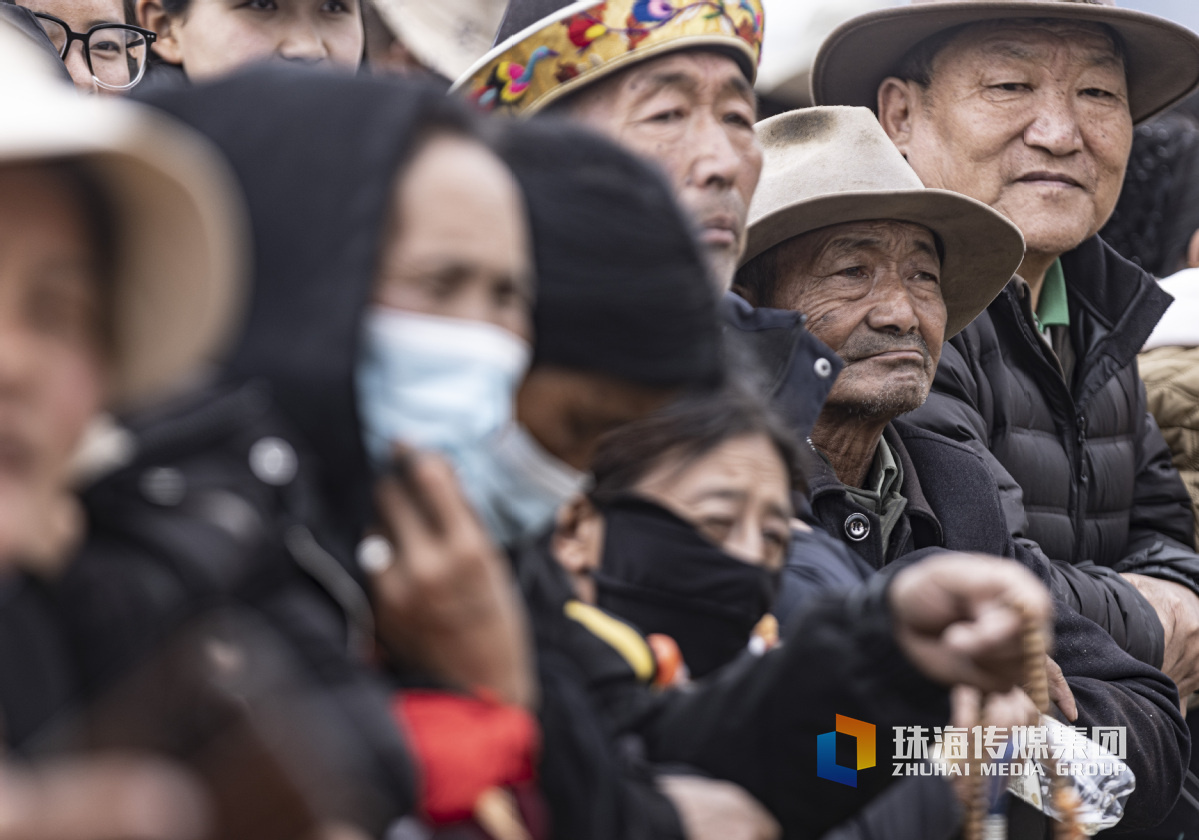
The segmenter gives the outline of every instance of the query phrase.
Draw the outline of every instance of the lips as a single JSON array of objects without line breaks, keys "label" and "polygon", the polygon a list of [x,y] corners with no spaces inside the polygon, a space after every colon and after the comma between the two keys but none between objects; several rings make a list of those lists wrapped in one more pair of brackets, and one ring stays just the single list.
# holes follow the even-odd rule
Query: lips
[{"label": "lips", "polygon": [[737,232],[737,220],[729,215],[718,215],[705,218],[700,227],[700,239],[706,244],[731,246],[737,244],[738,237]]},{"label": "lips", "polygon": [[1026,174],[1017,179],[1018,182],[1029,183],[1047,183],[1078,188],[1083,188],[1080,182],[1066,174],[1047,171],[1034,171]]}]

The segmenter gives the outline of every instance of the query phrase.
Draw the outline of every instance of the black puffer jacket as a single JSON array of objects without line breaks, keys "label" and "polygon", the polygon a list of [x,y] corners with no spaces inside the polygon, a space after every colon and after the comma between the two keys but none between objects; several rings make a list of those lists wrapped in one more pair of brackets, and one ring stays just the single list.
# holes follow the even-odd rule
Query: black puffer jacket
[{"label": "black puffer jacket", "polygon": [[1071,341],[1077,358],[1072,382],[1067,382],[1055,355],[1035,329],[1026,282],[1014,278],[982,315],[945,346],[929,401],[907,419],[922,427],[966,443],[984,457],[999,482],[1010,531],[1054,560],[1055,590],[1081,612],[1106,628],[1125,649],[1149,664],[1160,665],[1164,644],[1161,626],[1151,606],[1116,572],[1134,572],[1165,578],[1189,586],[1199,594],[1199,557],[1192,550],[1192,518],[1188,497],[1157,426],[1147,411],[1144,388],[1136,369],[1136,354],[1171,300],[1151,278],[1095,237],[1061,258],[1068,290]]},{"label": "black puffer jacket", "polygon": [[[898,421],[883,433],[903,468],[902,494],[909,501],[885,548],[881,542],[878,516],[853,502],[830,467],[823,460],[814,462],[809,477],[813,514],[826,530],[839,537],[868,565],[889,572],[945,549],[1011,557],[1025,564],[1044,581],[1049,582],[1049,564],[1014,541],[1005,530],[996,486],[980,458],[964,445]],[[1080,714],[1074,726],[1116,725],[1128,727],[1128,763],[1137,777],[1137,789],[1128,803],[1121,829],[1155,825],[1169,812],[1181,789],[1189,752],[1189,734],[1178,711],[1175,686],[1163,674],[1121,651],[1100,628],[1064,605],[1058,605],[1053,655],[1068,680]],[[1016,816],[1026,828],[1012,836],[1038,836],[1037,820],[1022,808]],[[897,817],[889,837],[934,836],[931,831],[904,832]],[[803,557],[789,557],[787,575],[805,562]],[[920,822],[921,816],[913,811],[903,819]],[[900,815],[906,813],[902,798],[896,806]]]}]

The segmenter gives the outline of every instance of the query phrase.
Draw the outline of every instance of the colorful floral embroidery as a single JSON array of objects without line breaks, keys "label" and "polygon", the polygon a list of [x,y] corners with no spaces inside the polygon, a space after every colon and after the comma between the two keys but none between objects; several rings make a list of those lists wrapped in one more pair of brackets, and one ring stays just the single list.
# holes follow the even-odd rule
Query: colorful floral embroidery
[{"label": "colorful floral embroidery", "polygon": [[604,74],[628,63],[639,51],[659,53],[663,46],[680,39],[702,43],[727,42],[745,54],[755,66],[760,54],[763,26],[761,0],[603,0],[583,11],[561,18],[491,58],[458,83],[457,87],[467,86],[467,96],[485,110],[501,109],[516,112],[537,108],[557,96],[559,87],[575,86],[586,76]]}]

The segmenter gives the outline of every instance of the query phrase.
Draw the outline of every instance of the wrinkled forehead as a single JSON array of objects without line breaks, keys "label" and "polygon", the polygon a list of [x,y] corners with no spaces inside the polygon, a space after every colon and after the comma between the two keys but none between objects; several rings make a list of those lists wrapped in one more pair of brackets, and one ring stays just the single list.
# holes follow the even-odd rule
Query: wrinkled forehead
[{"label": "wrinkled forehead", "polygon": [[930,258],[939,265],[942,249],[938,238],[928,227],[912,222],[890,219],[849,222],[818,229],[797,236],[788,241],[786,248],[789,257],[801,265],[813,268],[821,262],[857,257],[868,257],[901,260],[919,256]]},{"label": "wrinkled forehead", "polygon": [[1035,18],[1024,18],[1004,21],[969,24],[934,37],[939,43],[932,65],[933,72],[953,72],[954,65],[961,66],[953,59],[1024,61],[1043,64],[1063,49],[1070,50],[1071,60],[1094,66],[1124,72],[1123,46],[1116,32],[1105,25],[1091,22]]}]

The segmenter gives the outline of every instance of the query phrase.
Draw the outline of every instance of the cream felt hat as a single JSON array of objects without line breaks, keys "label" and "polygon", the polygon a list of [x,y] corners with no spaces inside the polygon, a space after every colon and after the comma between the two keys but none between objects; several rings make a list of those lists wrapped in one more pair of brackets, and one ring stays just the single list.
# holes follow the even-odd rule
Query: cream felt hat
[{"label": "cream felt hat", "polygon": [[50,59],[12,26],[0,22],[0,110],[5,114],[0,129],[0,166],[62,161],[80,162],[97,180],[113,216],[115,266],[112,296],[112,374],[109,407],[120,409],[134,406],[179,385],[206,362],[215,360],[238,321],[248,261],[243,210],[232,175],[218,153],[203,139],[164,116],[136,104],[110,97],[81,96],[57,75]]},{"label": "cream felt hat", "polygon": [[1148,13],[1115,7],[1113,0],[912,0],[912,4],[870,12],[851,19],[832,32],[819,48],[810,77],[814,104],[876,107],[878,87],[885,78],[895,74],[904,56],[922,41],[942,31],[962,25],[1025,18],[1058,19],[1107,25],[1118,36],[1124,57],[1131,113],[1134,122],[1142,122],[1181,99],[1199,85],[1199,36],[1180,25]]},{"label": "cream felt hat", "polygon": [[857,221],[892,220],[924,225],[938,238],[942,255],[941,289],[947,309],[946,339],[956,334],[980,314],[1010,280],[1024,257],[1024,239],[1015,225],[985,204],[951,191],[925,188],[868,109],[836,106],[804,109],[785,113],[759,123],[756,130],[764,155],[763,173],[751,205],[745,262],[787,240],[828,226]]}]

